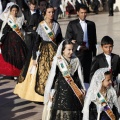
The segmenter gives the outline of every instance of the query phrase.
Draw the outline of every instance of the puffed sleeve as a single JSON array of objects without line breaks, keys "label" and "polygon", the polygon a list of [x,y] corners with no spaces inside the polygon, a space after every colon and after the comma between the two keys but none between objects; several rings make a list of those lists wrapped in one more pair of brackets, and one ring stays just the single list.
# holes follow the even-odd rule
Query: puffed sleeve
[{"label": "puffed sleeve", "polygon": [[3,29],[2,33],[5,35],[6,34],[10,31],[12,31],[12,29],[7,23]]}]

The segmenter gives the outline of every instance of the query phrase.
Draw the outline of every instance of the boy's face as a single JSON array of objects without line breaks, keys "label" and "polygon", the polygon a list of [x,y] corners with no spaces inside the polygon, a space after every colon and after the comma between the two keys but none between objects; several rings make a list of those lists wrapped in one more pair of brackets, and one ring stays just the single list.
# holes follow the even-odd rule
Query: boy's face
[{"label": "boy's face", "polygon": [[102,83],[102,86],[106,88],[106,89],[110,87],[112,85],[111,74],[107,74],[109,75],[105,75],[105,78]]},{"label": "boy's face", "polygon": [[35,11],[36,7],[36,5],[30,4],[29,7],[31,11]]},{"label": "boy's face", "polygon": [[113,45],[109,44],[105,44],[107,45],[102,45],[101,47],[104,53],[108,55],[111,54],[111,53],[113,49]]}]

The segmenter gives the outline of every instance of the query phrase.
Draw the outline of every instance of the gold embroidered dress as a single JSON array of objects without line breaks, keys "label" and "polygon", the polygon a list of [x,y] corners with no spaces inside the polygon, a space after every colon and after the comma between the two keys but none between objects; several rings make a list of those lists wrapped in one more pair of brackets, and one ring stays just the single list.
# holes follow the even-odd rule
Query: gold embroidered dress
[{"label": "gold embroidered dress", "polygon": [[44,92],[46,81],[48,77],[49,72],[51,68],[51,64],[53,60],[53,58],[55,54],[57,49],[57,45],[62,41],[62,36],[60,27],[58,23],[53,21],[53,26],[52,31],[54,34],[55,39],[54,41],[55,43],[52,42],[48,35],[40,24],[39,25],[37,29],[37,31],[38,35],[36,40],[35,43],[33,50],[33,58],[35,61],[36,57],[36,53],[38,49],[40,52],[40,56],[38,58],[38,63],[36,69],[35,67],[34,75],[31,75],[29,71],[30,71],[32,64],[32,59],[26,76],[26,77],[24,81],[21,80],[23,79],[19,79],[18,83],[15,88],[14,93],[17,94],[18,94],[18,96],[24,99],[30,100],[33,101],[43,102],[43,98]]}]

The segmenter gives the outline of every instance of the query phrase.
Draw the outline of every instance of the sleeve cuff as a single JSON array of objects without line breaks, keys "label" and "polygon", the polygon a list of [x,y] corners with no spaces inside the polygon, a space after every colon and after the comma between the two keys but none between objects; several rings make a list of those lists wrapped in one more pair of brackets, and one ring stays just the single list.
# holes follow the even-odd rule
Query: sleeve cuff
[{"label": "sleeve cuff", "polygon": [[79,51],[81,46],[80,45],[77,47],[77,51]]}]

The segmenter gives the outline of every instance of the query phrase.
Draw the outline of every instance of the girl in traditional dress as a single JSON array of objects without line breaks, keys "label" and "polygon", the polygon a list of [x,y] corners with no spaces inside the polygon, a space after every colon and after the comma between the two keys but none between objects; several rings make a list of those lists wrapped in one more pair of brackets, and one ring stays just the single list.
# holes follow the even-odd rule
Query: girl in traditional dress
[{"label": "girl in traditional dress", "polygon": [[92,80],[86,96],[83,111],[83,120],[119,120],[120,110],[118,103],[117,96],[115,91],[113,87],[112,88],[111,71],[107,68],[99,68],[94,74],[92,78]]},{"label": "girl in traditional dress", "polygon": [[0,74],[10,76],[19,76],[21,70],[25,62],[27,54],[27,48],[24,42],[24,37],[21,31],[24,20],[23,14],[22,13],[18,6],[18,5],[14,4],[16,3],[10,2],[7,6],[5,10],[0,16],[0,20],[1,28],[0,34],[1,52],[3,54],[0,54]]},{"label": "girl in traditional dress", "polygon": [[[68,40],[63,41],[58,48],[56,56],[54,58],[52,65],[51,70],[49,74],[45,89],[44,98],[44,104],[45,104],[43,112],[42,120],[82,120],[82,112],[81,112],[84,99],[85,91],[85,87],[83,81],[83,77],[81,67],[81,65],[78,58],[73,54],[73,44]],[[50,111],[49,111],[50,101],[52,101],[52,106]],[[50,112],[48,114],[47,110],[48,111]],[[54,92],[54,96],[53,94]]]},{"label": "girl in traditional dress", "polygon": [[[62,41],[62,35],[61,30],[59,24],[55,21],[53,20],[54,14],[54,9],[52,6],[48,5],[45,11],[45,16],[44,21],[40,22],[36,32],[38,33],[37,40],[36,38],[35,44],[33,50],[33,60],[31,60],[30,66],[29,66],[27,74],[25,79],[20,78],[18,82],[19,82],[16,86],[14,92],[16,94],[22,98],[33,101],[42,102],[43,102],[44,89],[45,89],[46,82],[51,66],[52,60],[53,62],[53,57],[55,54],[56,53],[58,44]],[[36,53],[39,49],[40,53],[39,57],[38,54],[36,57]],[[29,71],[33,71],[32,73]]]}]

